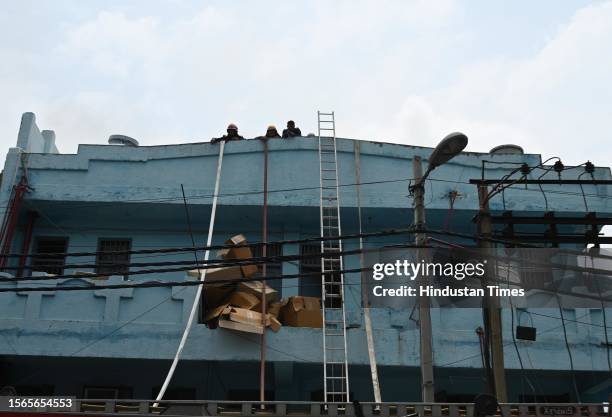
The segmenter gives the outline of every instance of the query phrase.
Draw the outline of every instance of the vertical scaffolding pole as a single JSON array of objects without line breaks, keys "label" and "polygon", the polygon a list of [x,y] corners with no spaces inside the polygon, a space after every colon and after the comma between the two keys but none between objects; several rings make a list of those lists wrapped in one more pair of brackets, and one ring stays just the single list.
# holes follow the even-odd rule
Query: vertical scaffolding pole
[{"label": "vertical scaffolding pole", "polygon": [[[370,367],[374,398],[376,403],[382,402],[381,397],[376,358],[369,304],[368,293],[369,289],[364,287],[367,281],[365,276],[366,272],[362,270],[360,274],[361,276],[361,287],[363,307],[364,321]],[[359,230],[359,234],[362,235],[362,221],[361,200],[360,183],[361,177],[360,154],[360,142],[354,141],[355,166],[357,201]],[[359,237],[360,253],[360,268],[363,269],[365,268],[363,237]]]}]

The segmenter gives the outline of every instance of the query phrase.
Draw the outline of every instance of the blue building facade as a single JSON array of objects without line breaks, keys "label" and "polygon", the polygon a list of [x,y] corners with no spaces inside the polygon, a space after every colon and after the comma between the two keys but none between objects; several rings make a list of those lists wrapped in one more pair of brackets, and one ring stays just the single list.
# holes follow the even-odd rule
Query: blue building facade
[{"label": "blue building facade", "polygon": [[[31,112],[23,116],[16,146],[8,150],[0,190],[0,218],[7,213],[13,191],[25,174],[30,189],[24,195],[11,244],[11,252],[90,252],[106,248],[133,250],[192,246],[180,187],[185,188],[196,242],[202,246],[206,242],[219,148],[219,144],[199,143],[159,146],[80,145],[77,154],[59,154],[52,131],[40,131]],[[109,269],[108,281],[86,277],[47,280],[45,286],[90,286],[88,291],[0,292],[0,385],[13,385],[22,393],[45,393],[126,398],[152,398],[160,387],[177,347],[195,294],[195,287],[129,288],[118,290],[95,289],[98,285],[156,280],[177,281],[189,279],[184,272],[124,276],[121,271]],[[503,310],[505,355],[510,400],[576,401],[571,379],[574,375],[582,401],[603,401],[612,390],[601,309],[565,309],[566,327],[575,371],[571,372],[558,309],[514,311],[515,322],[538,328],[538,341],[516,343],[524,365],[522,370],[512,341],[511,310]],[[413,221],[412,200],[408,192],[412,159],[419,155],[426,164],[431,148],[338,138],[337,145],[343,234],[357,233],[356,150],[360,158],[363,232],[409,227]],[[195,324],[168,395],[177,399],[255,399],[259,390],[259,336]],[[317,137],[269,141],[269,241],[298,239],[319,236],[319,170]],[[426,185],[427,226],[474,235],[477,229],[472,220],[479,210],[477,188],[468,181],[475,178],[500,178],[521,162],[534,167],[542,162],[540,155],[528,154],[465,152],[435,171]],[[441,401],[467,401],[484,388],[479,340],[475,329],[483,324],[481,310],[432,309],[436,390]],[[263,143],[258,139],[226,143],[213,244],[221,244],[230,236],[241,232],[251,241],[262,240]],[[278,333],[267,333],[267,386],[269,400],[314,400],[322,398],[322,337],[320,329],[283,327]],[[372,321],[383,401],[413,401],[420,398],[419,355],[419,332],[408,311],[372,309]],[[534,216],[549,210],[570,215],[584,215],[585,205],[578,186],[545,185],[546,202],[537,185],[513,187],[490,201],[492,212],[507,210]],[[351,396],[364,401],[373,399],[358,274],[347,274],[345,292]],[[610,217],[612,210],[610,186],[586,185],[588,210]],[[294,295],[314,295],[318,291],[312,280],[298,279],[275,283],[284,298]],[[128,263],[191,260],[193,253],[131,254]],[[95,268],[64,268],[63,264],[93,264],[100,260],[93,256],[62,258],[50,272],[62,275]],[[413,237],[402,235],[366,239],[366,248],[411,241]],[[283,255],[297,255],[310,249],[301,244],[288,244],[279,249]],[[297,274],[307,266],[294,261],[281,264],[282,274]],[[20,274],[44,275],[28,257]],[[0,282],[2,287],[28,287],[41,282]],[[596,179],[611,179],[610,168],[595,168]],[[359,256],[346,256],[345,267],[358,268]],[[564,178],[577,178],[581,169],[563,171]],[[358,249],[358,241],[345,241],[345,250]],[[13,256],[7,266],[16,268],[23,260]],[[568,232],[583,232],[584,227],[565,226]],[[444,237],[451,242],[473,244],[460,238]],[[16,269],[7,269],[3,277],[19,275]],[[552,170],[543,178],[558,178]]]}]

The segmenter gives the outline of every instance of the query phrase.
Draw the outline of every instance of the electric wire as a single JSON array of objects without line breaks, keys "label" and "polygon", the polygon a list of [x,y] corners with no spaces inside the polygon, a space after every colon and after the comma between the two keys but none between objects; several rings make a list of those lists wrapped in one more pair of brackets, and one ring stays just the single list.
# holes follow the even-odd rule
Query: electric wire
[{"label": "electric wire", "polygon": [[[152,203],[170,201],[178,201],[182,198],[178,196],[176,197],[170,197],[154,199],[123,199],[118,201],[108,202],[96,202],[80,204],[63,204],[57,209],[92,207],[107,206],[113,203]],[[379,180],[375,181],[363,182],[362,185],[375,185],[388,183],[405,182],[409,182],[413,180],[412,178],[399,178],[397,179]],[[284,192],[316,190],[320,188],[319,186],[311,186],[309,187],[300,187],[270,190],[269,193],[280,193]],[[464,181],[435,178],[428,178],[427,181],[457,184],[472,185],[469,181]],[[220,197],[227,197],[262,194],[262,190],[247,192],[240,192],[220,194]],[[549,193],[563,195],[575,195],[579,196],[582,194],[578,192],[555,190],[545,190]],[[207,194],[205,195],[193,194],[186,197],[191,200],[212,199],[212,195]],[[612,199],[612,195],[591,194],[587,193],[585,195],[602,199]],[[339,187],[353,187],[355,184],[338,184]],[[541,190],[532,189],[521,189],[522,191],[539,192]],[[503,189],[516,187],[512,183]],[[9,206],[0,206],[0,208],[5,208]],[[569,167],[566,169],[572,169],[576,167]]]},{"label": "electric wire", "polygon": [[[510,240],[491,237],[474,235],[466,233],[448,231],[433,229],[418,229],[414,227],[394,229],[387,229],[374,232],[357,233],[342,235],[334,238],[317,236],[313,237],[300,239],[280,240],[269,242],[269,244],[276,244],[283,245],[307,243],[317,243],[322,241],[338,239],[348,240],[349,239],[357,239],[361,237],[379,237],[408,234],[422,233],[444,235],[463,238],[471,240],[482,240],[494,243],[513,245],[518,247],[531,248],[543,248],[541,246],[526,244]],[[65,257],[78,257],[103,255],[136,254],[167,253],[191,252],[195,249],[191,246],[185,247],[172,247],[152,249],[109,251],[69,252],[39,253],[33,253],[27,254],[13,253],[2,256],[9,257]],[[236,247],[250,247],[262,245],[262,241],[237,245],[210,245],[197,247],[197,251],[225,249]],[[583,254],[582,252],[574,250],[562,248],[558,248],[559,253]]]}]

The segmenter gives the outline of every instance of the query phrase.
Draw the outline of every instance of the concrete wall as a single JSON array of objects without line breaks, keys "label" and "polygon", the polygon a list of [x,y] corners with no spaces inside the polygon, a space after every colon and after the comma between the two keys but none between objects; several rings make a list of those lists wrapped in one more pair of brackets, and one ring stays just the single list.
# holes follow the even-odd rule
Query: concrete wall
[{"label": "concrete wall", "polygon": [[[196,242],[205,242],[219,146],[206,143],[144,147],[81,145],[76,155],[60,155],[51,143],[52,134],[38,131],[32,114],[24,114],[17,147],[9,150],[0,189],[0,206],[5,207],[14,184],[23,173],[21,150],[27,152],[27,170],[32,191],[26,195],[26,208],[40,213],[33,236],[69,236],[69,251],[94,251],[100,237],[130,237],[134,249],[190,245],[180,187],[183,183],[188,196]],[[194,294],[194,286],[113,291],[94,289],[101,282],[85,279],[51,280],[45,284],[91,286],[92,290],[79,292],[0,293],[0,355],[16,357],[83,358],[165,361],[172,359]],[[271,240],[318,236],[319,180],[317,142],[313,137],[270,141],[269,195]],[[413,217],[408,189],[412,160],[416,155],[426,159],[432,149],[361,141],[363,227],[367,231],[410,226]],[[213,243],[221,243],[229,236],[242,231],[253,242],[261,239],[262,144],[256,140],[228,143],[224,160],[219,211]],[[483,160],[535,164],[541,161],[539,155],[497,155],[465,153],[434,172],[426,187],[427,220],[431,227],[474,233],[472,218],[478,207],[475,185],[465,183],[472,178],[480,178]],[[480,310],[433,310],[435,365],[452,369],[477,369],[482,367],[475,328],[482,325]],[[418,364],[418,331],[408,312],[379,309],[372,311],[378,364],[391,369],[415,369]],[[186,361],[252,362],[259,359],[258,337],[196,325],[183,355]],[[538,328],[538,342],[517,342],[520,353],[533,369],[556,371],[568,370],[568,357],[560,329],[557,310],[525,312],[519,318]],[[601,372],[608,369],[600,310],[575,309],[566,314],[579,322],[567,327],[576,370]],[[318,364],[322,358],[320,330],[287,327],[268,335],[268,360],[273,363]],[[357,232],[354,140],[338,139],[338,150],[343,233]],[[357,275],[348,275],[346,296],[350,362],[356,367],[368,365]],[[494,210],[510,209],[534,214],[544,212],[544,200],[538,186],[516,187],[490,201]],[[549,210],[579,214],[585,210],[579,187],[546,186]],[[585,186],[589,210],[609,215],[612,211],[609,186]],[[515,370],[520,368],[511,338],[509,311],[504,311],[504,323],[507,367]],[[187,279],[183,273],[131,276],[132,281]],[[508,172],[508,165],[486,163],[486,178],[499,178]],[[134,256],[131,261],[185,260],[185,255]],[[283,282],[283,297],[298,294],[296,280]],[[404,242],[405,237],[368,240],[367,245]],[[19,251],[23,237],[23,220],[12,248]],[[288,262],[283,265],[283,274],[298,273],[298,266]],[[594,177],[610,179],[610,169],[598,167]],[[68,257],[66,263],[93,262],[94,258]],[[299,245],[286,245],[284,254],[299,254]],[[449,192],[460,193],[450,213]],[[563,172],[563,178],[577,178],[580,169]],[[347,268],[356,267],[359,261],[354,257],[346,259]],[[29,286],[29,282],[11,283],[2,286]],[[112,277],[109,282],[123,282],[123,277]]]}]

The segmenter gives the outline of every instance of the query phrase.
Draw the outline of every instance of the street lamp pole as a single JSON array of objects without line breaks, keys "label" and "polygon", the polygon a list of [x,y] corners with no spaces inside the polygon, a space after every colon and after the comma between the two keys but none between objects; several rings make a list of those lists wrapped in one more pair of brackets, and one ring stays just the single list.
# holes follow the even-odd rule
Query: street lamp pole
[{"label": "street lamp pole", "polygon": [[[426,223],[424,199],[425,188],[424,183],[428,175],[437,167],[447,162],[461,152],[467,145],[468,139],[466,135],[456,132],[446,136],[436,147],[429,158],[427,170],[423,176],[422,161],[420,156],[415,156],[412,161],[414,185],[410,188],[413,195],[414,227],[421,232],[415,234],[415,243],[417,247],[417,260],[421,260],[426,240],[426,235],[424,231]],[[432,336],[432,329],[430,309],[430,297],[423,295],[419,295],[418,302],[419,311],[420,361],[422,385],[422,402],[434,402],[434,386]],[[428,278],[421,277],[419,286],[428,285]]]},{"label": "street lamp pole", "polygon": [[[432,330],[430,310],[430,300],[428,296],[420,294],[418,298],[419,316],[420,352],[420,360],[422,384],[422,402],[434,402],[434,384],[433,363],[432,340]],[[417,230],[422,230],[425,226],[424,187],[422,180],[423,176],[421,157],[415,156],[413,159],[413,177],[416,184],[413,189],[414,225]],[[425,246],[426,238],[425,233],[420,232],[415,234],[415,243],[417,247],[417,262],[421,259],[422,251],[421,247]],[[419,285],[426,285],[429,283],[421,280]]]}]

